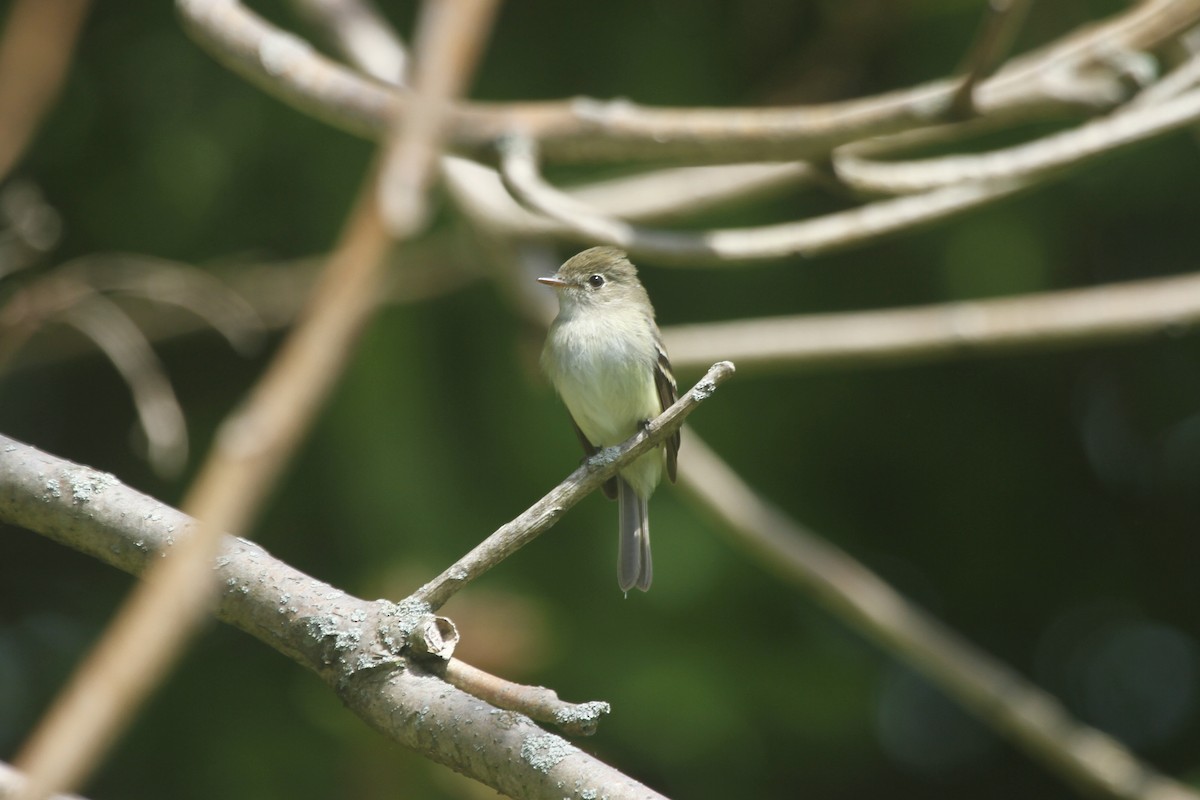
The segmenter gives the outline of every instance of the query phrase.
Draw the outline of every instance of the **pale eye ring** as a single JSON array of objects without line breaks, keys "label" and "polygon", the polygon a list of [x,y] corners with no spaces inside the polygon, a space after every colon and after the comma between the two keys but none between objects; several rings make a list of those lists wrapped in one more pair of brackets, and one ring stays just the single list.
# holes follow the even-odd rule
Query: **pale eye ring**
[{"label": "pale eye ring", "polygon": [[604,285],[605,281],[604,276],[597,274],[592,274],[587,280],[588,284],[592,287],[597,289]]}]

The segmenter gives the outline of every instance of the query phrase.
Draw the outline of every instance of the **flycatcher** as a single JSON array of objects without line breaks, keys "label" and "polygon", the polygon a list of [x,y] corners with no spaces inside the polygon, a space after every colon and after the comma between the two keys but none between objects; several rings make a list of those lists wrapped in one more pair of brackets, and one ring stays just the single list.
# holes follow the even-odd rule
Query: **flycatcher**
[{"label": "flycatcher", "polygon": [[[677,388],[648,295],[638,279],[636,269],[623,252],[613,247],[595,247],[577,254],[562,265],[554,275],[537,280],[556,289],[560,311],[551,325],[540,362],[567,408],[578,437],[588,455],[626,441],[677,399]],[[651,587],[652,571],[647,501],[659,482],[664,464],[670,481],[674,482],[680,437],[677,431],[659,448],[639,458],[604,485],[605,495],[619,500],[618,582],[624,592],[635,586],[644,591]]]}]

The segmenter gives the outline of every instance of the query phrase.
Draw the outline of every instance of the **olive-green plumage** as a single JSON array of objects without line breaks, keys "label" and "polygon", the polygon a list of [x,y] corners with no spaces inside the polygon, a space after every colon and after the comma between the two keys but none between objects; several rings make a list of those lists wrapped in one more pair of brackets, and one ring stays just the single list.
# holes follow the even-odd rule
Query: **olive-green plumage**
[{"label": "olive-green plumage", "polygon": [[[676,386],[655,320],[654,310],[632,264],[623,252],[613,247],[597,247],[581,252],[564,263],[553,277],[538,279],[557,290],[560,312],[552,324],[542,356],[542,366],[564,402],[588,454],[625,441],[676,400]],[[649,588],[652,578],[647,502],[658,483],[665,463],[669,479],[674,480],[679,438],[675,433],[662,449],[646,454],[620,471],[614,485],[620,509],[618,574],[621,590]],[[614,496],[612,484],[605,491]]]}]

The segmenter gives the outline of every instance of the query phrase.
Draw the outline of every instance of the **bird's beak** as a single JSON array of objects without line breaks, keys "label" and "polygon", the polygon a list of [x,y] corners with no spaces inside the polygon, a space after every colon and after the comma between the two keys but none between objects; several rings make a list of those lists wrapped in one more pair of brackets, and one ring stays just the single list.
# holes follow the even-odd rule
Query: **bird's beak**
[{"label": "bird's beak", "polygon": [[551,276],[547,277],[537,277],[537,282],[550,286],[557,289],[569,286],[569,283],[555,276]]}]

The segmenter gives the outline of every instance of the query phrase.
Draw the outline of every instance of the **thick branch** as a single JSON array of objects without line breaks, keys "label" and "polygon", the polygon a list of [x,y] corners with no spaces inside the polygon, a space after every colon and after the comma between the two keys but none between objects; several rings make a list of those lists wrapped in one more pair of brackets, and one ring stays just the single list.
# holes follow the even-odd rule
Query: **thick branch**
[{"label": "thick branch", "polygon": [[1144,337],[1168,330],[1183,331],[1200,320],[1200,273],[1095,287],[990,300],[959,302],[906,309],[795,316],[665,327],[662,333],[676,369],[703,367],[718,353],[735,360],[742,369],[794,369],[882,362],[920,361],[972,356],[984,353],[1077,346]]},{"label": "thick branch", "polygon": [[734,365],[726,360],[713,365],[701,380],[640,432],[619,446],[602,450],[578,468],[559,485],[519,516],[500,528],[439,576],[414,593],[414,597],[436,611],[456,592],[549,529],[566,511],[615,474],[622,467],[659,445],[680,427],[688,415],[734,373]]},{"label": "thick branch", "polygon": [[1152,770],[1114,739],[1073,719],[1056,700],[931,618],[850,556],[801,527],[760,496],[690,431],[688,457],[679,461],[680,481],[708,510],[725,522],[737,545],[749,551],[768,569],[808,592],[836,616],[911,663],[983,721],[1064,778],[1095,795],[1123,800],[1198,800],[1198,795],[1187,787]]},{"label": "thick branch", "polygon": [[[366,181],[338,245],[314,291],[308,310],[242,406],[223,422],[214,445],[187,494],[183,508],[203,523],[172,558],[155,565],[134,589],[105,634],[77,670],[20,751],[15,765],[30,779],[20,797],[33,800],[80,783],[169,667],[209,608],[215,587],[210,566],[225,531],[245,532],[342,371],[362,329],[376,307],[383,283],[382,266],[390,240],[375,197],[377,182],[373,171]],[[419,56],[428,67],[417,75],[416,88],[421,113],[400,119],[394,147],[385,150],[384,161],[401,202],[389,204],[391,231],[408,236],[419,230],[427,184],[434,173],[447,95],[464,82],[458,71],[470,68],[469,54],[488,20],[476,26],[458,6],[437,16],[440,24],[429,26]],[[193,7],[218,15],[227,4],[222,0],[195,0]]]},{"label": "thick branch", "polygon": [[[217,617],[257,638],[322,677],[338,693],[347,707],[389,738],[512,797],[551,800],[567,797],[654,798],[660,795],[533,724],[525,715],[498,709],[405,661],[400,655],[407,633],[429,616],[423,604],[360,600],[284,564],[253,543],[226,536],[213,569],[222,589],[214,610]],[[151,563],[172,555],[198,527],[193,519],[121,484],[113,476],[62,460],[0,435],[0,521],[26,528],[130,573],[139,574]]]}]

